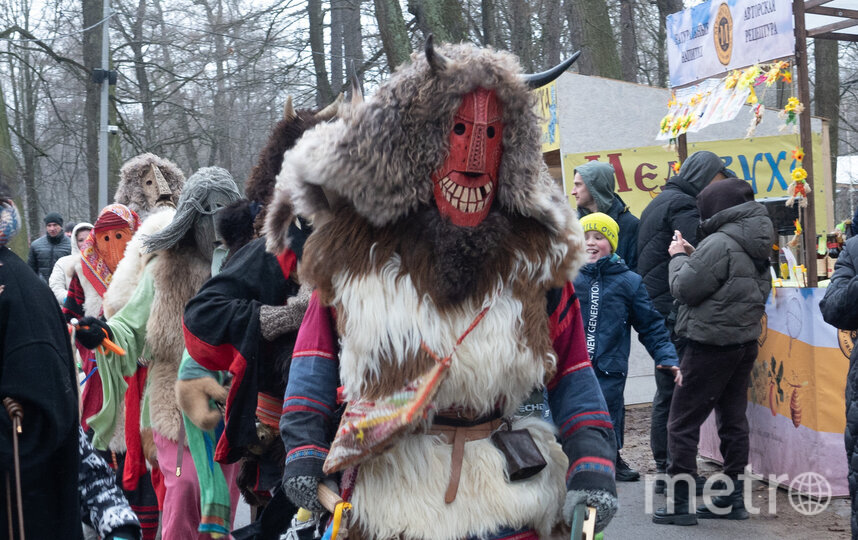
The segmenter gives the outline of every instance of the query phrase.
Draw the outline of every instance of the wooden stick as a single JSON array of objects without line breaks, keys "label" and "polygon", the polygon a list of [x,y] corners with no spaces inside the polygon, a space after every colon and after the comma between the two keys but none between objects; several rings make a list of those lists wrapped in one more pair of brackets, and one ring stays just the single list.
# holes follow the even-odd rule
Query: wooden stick
[{"label": "wooden stick", "polygon": [[322,505],[330,512],[334,513],[336,509],[336,505],[345,501],[335,491],[331,490],[328,486],[321,482],[320,481],[317,491],[317,496]]}]

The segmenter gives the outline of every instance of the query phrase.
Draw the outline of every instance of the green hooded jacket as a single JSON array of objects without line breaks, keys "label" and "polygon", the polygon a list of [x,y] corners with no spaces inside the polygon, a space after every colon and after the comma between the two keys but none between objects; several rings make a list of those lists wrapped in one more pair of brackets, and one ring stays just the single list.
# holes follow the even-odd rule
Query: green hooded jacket
[{"label": "green hooded jacket", "polygon": [[[619,227],[618,242],[616,253],[632,271],[636,271],[637,265],[637,241],[639,220],[630,211],[628,207],[618,195],[614,193],[615,187],[614,167],[610,164],[596,161],[591,161],[577,167],[574,172],[580,174],[584,183],[597,206],[597,211],[608,215],[617,222]],[[590,213],[587,209],[578,207],[578,217],[580,218]]]}]

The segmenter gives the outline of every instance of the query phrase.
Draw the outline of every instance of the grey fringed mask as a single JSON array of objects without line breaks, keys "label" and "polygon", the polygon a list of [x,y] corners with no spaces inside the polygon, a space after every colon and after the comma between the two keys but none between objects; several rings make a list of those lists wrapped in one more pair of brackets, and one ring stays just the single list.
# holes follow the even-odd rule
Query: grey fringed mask
[{"label": "grey fringed mask", "polygon": [[201,255],[210,261],[217,239],[214,224],[214,216],[220,209],[241,198],[238,188],[227,170],[217,167],[207,167],[199,170],[186,181],[172,222],[163,230],[148,237],[145,241],[147,253],[172,248],[193,229],[193,236]]}]

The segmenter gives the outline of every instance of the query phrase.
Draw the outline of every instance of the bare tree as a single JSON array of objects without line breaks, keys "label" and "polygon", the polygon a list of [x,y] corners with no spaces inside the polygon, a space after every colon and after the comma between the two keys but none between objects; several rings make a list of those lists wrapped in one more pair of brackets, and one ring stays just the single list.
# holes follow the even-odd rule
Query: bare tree
[{"label": "bare tree", "polygon": [[574,44],[582,49],[582,55],[578,61],[580,73],[587,75],[599,75],[605,77],[620,79],[621,75],[621,67],[606,0],[566,0],[566,10]]},{"label": "bare tree", "polygon": [[666,41],[667,37],[666,24],[666,19],[668,15],[678,12],[683,8],[682,0],[655,0],[658,13],[658,31],[656,36],[657,52],[657,80],[656,84],[659,86],[666,86],[668,81],[668,62],[666,52]]},{"label": "bare tree", "polygon": [[829,122],[829,138],[832,176],[836,177],[839,135],[840,103],[840,71],[838,42],[834,40],[814,39],[814,57],[815,61],[814,88],[814,114],[827,118]]},{"label": "bare tree", "polygon": [[543,60],[536,62],[540,68],[545,68],[558,64],[561,59],[561,52],[563,43],[562,36],[564,24],[564,20],[561,3],[553,0],[543,0],[541,21],[542,23],[542,36],[541,40],[542,54],[537,56]]},{"label": "bare tree", "polygon": [[637,41],[635,25],[634,4],[634,0],[620,0],[620,17],[621,51],[620,58],[621,62],[622,78],[627,81],[632,82],[636,82],[637,78],[638,65],[637,54]]},{"label": "bare tree", "polygon": [[326,56],[324,44],[324,35],[323,18],[321,0],[307,0],[307,6],[311,52],[313,56],[312,62],[315,69],[317,90],[317,95],[316,106],[322,106],[333,101],[334,96],[328,76],[326,64]]},{"label": "bare tree", "polygon": [[363,82],[364,60],[362,43],[361,6],[361,0],[340,0],[343,14],[343,28],[344,32],[343,49],[345,59],[348,65],[353,66],[355,74],[361,83]]},{"label": "bare tree", "polygon": [[437,41],[454,43],[462,41],[465,37],[465,27],[462,6],[457,0],[408,0],[408,11],[415,16],[416,22],[424,37],[432,33]]},{"label": "bare tree", "polygon": [[495,7],[496,5],[496,0],[481,0],[481,8],[482,44],[488,46],[497,47],[498,40],[497,33],[498,33]]},{"label": "bare tree", "polygon": [[532,12],[529,3],[525,0],[509,0],[510,20],[511,27],[510,32],[510,50],[517,55],[525,70],[530,71],[534,71],[534,64],[535,56],[533,48],[533,43]]},{"label": "bare tree", "polygon": [[392,71],[399,65],[407,62],[411,52],[411,45],[401,8],[397,0],[374,0],[376,20],[387,60],[388,68]]}]

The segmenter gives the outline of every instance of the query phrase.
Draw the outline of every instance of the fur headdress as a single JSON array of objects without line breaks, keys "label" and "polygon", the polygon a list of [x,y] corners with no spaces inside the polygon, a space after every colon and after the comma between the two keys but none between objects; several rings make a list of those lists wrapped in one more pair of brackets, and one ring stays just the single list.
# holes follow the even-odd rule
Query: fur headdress
[{"label": "fur headdress", "polygon": [[575,220],[562,190],[551,178],[542,159],[540,126],[535,110],[535,98],[524,79],[517,59],[510,53],[461,44],[428,48],[432,62],[424,53],[414,53],[410,63],[399,68],[371,99],[341,112],[339,120],[317,126],[303,136],[292,150],[286,153],[266,223],[268,251],[279,252],[286,246],[289,225],[280,209],[292,206],[297,214],[312,217],[317,224],[330,218],[329,200],[342,198],[374,226],[388,225],[433,202],[433,185],[430,178],[447,156],[454,116],[464,95],[480,87],[495,91],[503,107],[503,152],[496,203],[506,213],[534,219],[555,234],[570,228]]},{"label": "fur headdress", "polygon": [[127,161],[120,169],[120,181],[114,197],[114,202],[125,205],[139,214],[146,214],[152,210],[146,199],[141,182],[151,169],[151,164],[157,166],[172,192],[172,203],[176,204],[181,193],[185,178],[184,174],[175,163],[151,153],[144,153]]}]

